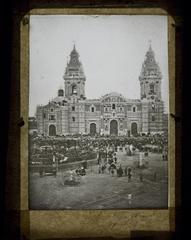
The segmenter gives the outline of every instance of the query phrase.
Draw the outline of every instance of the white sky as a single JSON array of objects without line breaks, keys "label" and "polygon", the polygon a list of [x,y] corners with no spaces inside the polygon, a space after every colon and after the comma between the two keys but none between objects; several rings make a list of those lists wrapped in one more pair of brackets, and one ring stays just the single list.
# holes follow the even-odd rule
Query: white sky
[{"label": "white sky", "polygon": [[86,77],[86,81],[85,90],[87,98],[98,98],[110,92],[119,92],[127,98],[140,98],[140,87],[138,78],[140,74],[142,64],[149,46],[151,40],[156,60],[159,64],[163,76],[162,83],[162,97],[165,102],[165,108],[168,112],[168,49],[167,26],[167,16],[143,16],[113,15],[109,16],[101,15],[97,16],[73,15],[32,15],[30,18],[30,83],[29,106],[29,115],[34,116],[37,104],[46,104],[57,95],[57,89],[64,86],[63,76],[65,71],[67,60],[75,42],[76,48],[80,56],[80,60],[82,63]]}]

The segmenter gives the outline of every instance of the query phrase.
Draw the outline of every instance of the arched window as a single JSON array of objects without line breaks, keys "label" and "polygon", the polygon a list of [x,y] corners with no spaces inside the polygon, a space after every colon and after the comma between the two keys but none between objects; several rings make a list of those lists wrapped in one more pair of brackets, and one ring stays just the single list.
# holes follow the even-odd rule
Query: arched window
[{"label": "arched window", "polygon": [[150,84],[150,93],[153,94],[154,94],[154,84],[152,84],[154,83]]},{"label": "arched window", "polygon": [[91,107],[91,112],[94,112],[94,107]]},{"label": "arched window", "polygon": [[49,120],[55,120],[55,115],[49,115]]},{"label": "arched window", "polygon": [[74,85],[72,87],[72,95],[76,95],[77,93],[77,87],[78,86]]},{"label": "arched window", "polygon": [[112,109],[115,110],[115,104],[112,104]]},{"label": "arched window", "polygon": [[136,107],[134,105],[133,110],[133,112],[136,112]]}]

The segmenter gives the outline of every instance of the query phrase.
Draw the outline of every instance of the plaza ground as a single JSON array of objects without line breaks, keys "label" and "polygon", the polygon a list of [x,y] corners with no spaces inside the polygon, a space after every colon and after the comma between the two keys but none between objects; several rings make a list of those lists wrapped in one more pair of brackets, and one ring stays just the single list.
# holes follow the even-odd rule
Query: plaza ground
[{"label": "plaza ground", "polygon": [[[98,173],[98,165],[89,166],[86,172],[87,172],[86,176],[82,176],[80,184],[75,186],[69,186],[64,184],[64,177],[67,172],[59,170],[56,177],[49,175],[42,178],[39,177],[39,173],[30,173],[30,193],[29,191],[30,198],[30,208],[33,209],[111,209],[148,208],[167,208],[168,200],[168,172],[167,161],[163,161],[161,154],[155,153],[149,153],[147,160],[149,164],[148,168],[142,169],[134,168],[134,164],[138,159],[138,155],[131,156],[127,156],[125,152],[117,152],[118,164],[122,164],[123,170],[125,166],[132,166],[132,179],[129,181],[127,176],[117,177],[116,174],[112,177],[106,169],[106,173]],[[140,181],[140,174],[142,171],[143,181]]]}]

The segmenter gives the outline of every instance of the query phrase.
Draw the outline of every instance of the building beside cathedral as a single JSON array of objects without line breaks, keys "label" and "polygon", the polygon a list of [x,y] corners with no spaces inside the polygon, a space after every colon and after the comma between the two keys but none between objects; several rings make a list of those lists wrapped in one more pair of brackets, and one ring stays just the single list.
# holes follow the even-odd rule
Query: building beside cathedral
[{"label": "building beside cathedral", "polygon": [[97,99],[87,99],[85,93],[85,86],[86,80],[82,65],[79,59],[79,55],[74,45],[74,47],[70,55],[70,59],[67,64],[64,76],[64,81],[65,89],[58,89],[58,95],[46,105],[42,106],[42,105],[37,106],[36,115],[38,134],[48,136],[82,134],[87,134],[116,135],[120,136],[124,135],[129,136],[140,134],[147,134],[162,133],[164,129],[163,127],[164,111],[164,104],[161,98],[161,83],[162,77],[160,69],[155,59],[154,53],[150,45],[143,63],[139,79],[140,87],[140,99],[128,99],[120,94],[115,92],[109,93],[104,96]]}]

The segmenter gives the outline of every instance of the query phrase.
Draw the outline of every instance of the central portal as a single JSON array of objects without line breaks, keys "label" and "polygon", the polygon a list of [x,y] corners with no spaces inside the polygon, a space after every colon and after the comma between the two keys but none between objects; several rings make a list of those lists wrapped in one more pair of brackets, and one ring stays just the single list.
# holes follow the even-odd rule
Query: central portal
[{"label": "central portal", "polygon": [[96,133],[96,124],[95,123],[91,123],[90,126],[90,135],[95,135]]},{"label": "central portal", "polygon": [[118,135],[118,122],[116,120],[112,120],[110,123],[110,135]]}]

